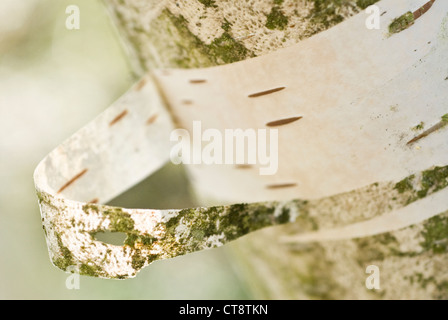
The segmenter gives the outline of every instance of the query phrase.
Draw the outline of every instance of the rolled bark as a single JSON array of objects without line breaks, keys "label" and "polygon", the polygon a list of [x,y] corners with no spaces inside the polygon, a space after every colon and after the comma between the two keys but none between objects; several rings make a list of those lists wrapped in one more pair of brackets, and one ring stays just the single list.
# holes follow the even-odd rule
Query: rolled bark
[{"label": "rolled bark", "polygon": [[[339,195],[315,204],[316,220],[304,219],[324,232],[322,238],[294,240],[294,235],[300,232],[298,223],[259,231],[228,245],[241,271],[257,298],[280,299],[410,299],[448,298],[448,276],[446,270],[448,259],[448,213],[445,207],[428,218],[406,224],[393,223],[387,228],[387,220],[380,225],[386,225],[378,234],[349,235],[336,240],[325,237],[325,230],[332,228],[332,222],[325,219],[340,212],[340,218],[355,223],[350,217],[356,217],[361,221],[377,216],[379,212],[393,212],[402,208],[425,210],[431,193],[446,192],[448,174],[445,163],[431,163],[426,171],[414,172],[406,178],[395,183],[376,182],[354,191],[341,190]],[[360,12],[376,0],[341,1],[281,0],[224,1],[202,0],[105,0],[125,44],[138,75],[157,69],[182,68],[202,68],[223,65],[265,55],[293,45],[327,30]],[[207,173],[192,169],[191,173],[200,199],[206,204],[218,204],[235,201],[286,200],[292,199],[295,191],[275,192],[269,190],[255,194],[252,189],[226,188],[224,197],[221,185],[214,188],[204,187]],[[381,289],[366,288],[367,266],[376,265],[381,272]],[[215,171],[218,183],[227,186],[243,184],[244,175],[227,175],[225,171]],[[188,121],[175,110],[169,108],[177,126],[188,127]],[[262,178],[252,178],[251,184],[263,184]],[[431,179],[430,189],[425,183]]]}]

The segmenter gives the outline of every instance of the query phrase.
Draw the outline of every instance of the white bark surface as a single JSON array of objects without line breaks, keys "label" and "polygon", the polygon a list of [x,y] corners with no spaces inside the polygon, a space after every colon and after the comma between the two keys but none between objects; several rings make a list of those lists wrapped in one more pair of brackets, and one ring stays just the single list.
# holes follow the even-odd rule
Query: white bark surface
[{"label": "white bark surface", "polygon": [[[150,80],[140,87],[150,96],[128,94],[121,100],[131,108],[126,113],[129,129],[134,128],[139,118],[130,110],[140,104],[143,111],[156,106],[163,113],[162,101],[154,101],[160,93],[176,125],[191,129],[192,120],[201,120],[205,128],[265,128],[266,123],[294,116],[303,117],[300,121],[280,127],[280,170],[276,176],[260,177],[256,167],[244,171],[237,167],[209,166],[189,168],[199,196],[222,203],[301,199],[300,211],[288,210],[288,220],[298,222],[287,227],[268,229],[236,243],[233,248],[248,265],[247,277],[261,297],[276,298],[442,298],[447,296],[445,270],[447,229],[448,143],[445,123],[447,82],[447,2],[436,1],[432,8],[405,30],[397,34],[388,35],[388,26],[393,19],[424,4],[416,1],[380,1],[382,30],[367,30],[364,25],[366,15],[359,14],[326,31],[312,20],[302,21],[310,2],[296,4],[302,11],[294,11],[286,0],[276,9],[265,1],[257,1],[239,11],[231,11],[236,5],[231,1],[205,6],[196,1],[128,1],[122,2],[110,1],[142,69],[150,68],[159,92]],[[153,260],[147,258],[155,249],[154,244],[132,242],[133,247],[111,248],[89,253],[70,237],[70,222],[61,229],[55,228],[57,212],[73,213],[75,206],[89,216],[83,223],[106,217],[115,217],[110,208],[94,205],[82,208],[69,200],[85,201],[102,186],[107,185],[94,200],[103,202],[155,169],[144,164],[132,148],[111,138],[99,128],[100,122],[83,138],[90,140],[99,133],[99,141],[108,140],[107,149],[93,148],[94,142],[83,143],[76,135],[67,145],[68,149],[58,149],[36,172],[37,187],[44,194],[41,199],[43,216],[50,219],[48,227],[54,234],[48,238],[50,251],[69,249],[73,259],[58,261],[66,267],[76,261],[82,264],[81,273],[107,277],[128,277]],[[184,231],[176,229],[175,239],[185,239],[181,249],[161,248],[157,255],[167,252],[178,254],[190,252],[188,239],[196,238],[195,224],[189,224]],[[379,266],[383,276],[381,291],[368,291],[365,286],[365,267],[373,264]],[[150,215],[152,211],[133,212],[124,210],[134,222],[128,236],[137,230],[141,236],[154,236],[156,227],[141,231],[149,222],[138,215]],[[296,28],[300,31],[292,32],[280,23],[272,33],[268,27],[269,8],[283,11],[289,28]],[[160,149],[142,148],[159,163],[167,160],[162,137],[151,133],[150,141],[161,141]],[[96,175],[73,187],[70,179],[83,172],[85,164],[96,164]],[[424,122],[426,129],[437,124],[439,129],[412,144],[407,143],[418,135],[411,129]],[[177,216],[201,224],[200,214],[211,212],[195,209],[192,220],[176,211],[158,222],[166,223]],[[143,136],[124,128],[119,130],[121,139],[133,138],[140,147]],[[360,10],[348,0],[340,10],[342,19]],[[252,100],[249,95],[279,87],[286,89]],[[206,67],[241,60],[245,61],[216,67],[187,70],[167,69],[167,67]],[[249,35],[240,39],[237,32],[246,24]],[[234,238],[210,239],[210,247]],[[228,217],[234,206],[218,213],[219,219]],[[167,119],[158,126],[165,134],[170,127]],[[84,245],[98,248],[99,244],[86,238]],[[322,32],[297,44],[292,44],[318,31]],[[168,229],[162,229],[159,241],[165,239]],[[299,236],[302,232],[317,229],[317,233]],[[277,203],[267,208],[285,208],[285,204]],[[290,188],[266,188],[287,183]],[[249,207],[249,214],[259,212],[257,207]],[[197,11],[206,16],[198,22]],[[117,114],[119,107],[114,107],[109,115]],[[355,223],[345,229],[330,229]],[[195,79],[205,80],[199,84],[189,81]],[[98,226],[80,231],[98,230]],[[268,41],[272,46],[259,46]],[[165,70],[152,70],[156,66]]]}]

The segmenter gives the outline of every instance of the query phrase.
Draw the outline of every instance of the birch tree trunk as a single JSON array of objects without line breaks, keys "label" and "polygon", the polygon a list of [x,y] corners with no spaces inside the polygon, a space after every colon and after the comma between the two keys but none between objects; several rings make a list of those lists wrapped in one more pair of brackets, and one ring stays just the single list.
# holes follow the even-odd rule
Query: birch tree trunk
[{"label": "birch tree trunk", "polygon": [[[334,188],[298,186],[298,177],[293,164],[299,152],[291,147],[287,161],[280,165],[288,167],[281,178],[275,177],[264,178],[246,171],[251,168],[209,168],[187,167],[199,198],[207,205],[228,202],[249,202],[267,200],[287,200],[297,198],[315,199],[322,196],[334,196],[312,206],[314,219],[304,217],[302,222],[324,232],[308,238],[294,239],[299,230],[299,223],[259,231],[229,245],[256,297],[280,299],[310,298],[315,299],[448,298],[448,274],[445,269],[448,264],[448,212],[438,211],[439,215],[413,223],[411,218],[400,224],[390,217],[377,223],[381,227],[375,232],[373,224],[352,233],[350,228],[335,231],[332,236],[324,231],[334,224],[327,218],[336,212],[342,221],[357,217],[359,223],[375,216],[380,212],[393,212],[415,204],[415,211],[425,211],[430,205],[426,198],[447,186],[448,170],[445,163],[431,163],[420,171],[367,183],[359,176],[358,188],[345,188],[342,180],[336,181]],[[359,16],[366,7],[377,2],[376,0],[341,1],[331,0],[253,0],[249,1],[177,0],[105,0],[125,43],[137,74],[142,76],[147,70],[178,68],[189,69],[224,65],[265,55],[296,44],[321,33],[355,15]],[[201,120],[215,124],[211,119],[222,118],[225,125],[232,127],[234,121],[250,121],[253,111],[244,111],[229,120],[225,109],[204,114],[205,110],[181,111],[175,106],[170,106],[171,115],[177,126],[189,128],[192,120],[202,112]],[[379,267],[381,283],[380,289],[373,289],[368,286],[371,265]],[[392,100],[387,102],[392,113],[397,107]],[[316,51],[324,59],[330,59],[331,55]],[[378,5],[387,7],[391,1],[381,1]],[[347,52],[357,48],[346,47]],[[249,73],[240,77],[252,77]],[[391,13],[381,12],[387,17]],[[361,82],[364,75],[358,75]]]}]

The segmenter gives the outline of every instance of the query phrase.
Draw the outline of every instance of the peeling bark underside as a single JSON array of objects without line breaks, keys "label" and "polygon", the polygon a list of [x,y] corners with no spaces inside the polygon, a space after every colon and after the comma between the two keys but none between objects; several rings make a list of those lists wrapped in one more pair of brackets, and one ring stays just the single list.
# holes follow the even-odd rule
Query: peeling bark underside
[{"label": "peeling bark underside", "polygon": [[[166,258],[200,249],[217,246],[265,226],[280,224],[295,220],[296,223],[258,231],[230,245],[241,264],[246,279],[260,298],[313,298],[328,299],[351,298],[448,298],[448,273],[446,267],[448,260],[448,213],[445,208],[410,226],[375,235],[335,241],[290,241],[280,242],[280,238],[305,232],[344,226],[413,206],[422,201],[435,199],[446,191],[448,184],[448,167],[429,164],[424,172],[416,172],[399,182],[376,183],[357,190],[319,200],[274,203],[267,215],[271,217],[256,227],[250,215],[245,215],[244,205],[227,211],[221,208],[208,215],[213,231],[208,236],[209,242],[205,243],[194,239],[205,239],[204,228],[195,228],[201,221],[202,209],[158,216],[160,225],[153,226],[149,233],[139,229],[144,223],[138,220],[137,212],[125,212],[92,204],[87,207],[77,208],[81,221],[84,215],[98,216],[96,227],[65,217],[63,223],[67,229],[76,228],[92,233],[113,227],[115,220],[118,230],[128,234],[127,245],[118,252],[112,247],[101,248],[103,261],[88,261],[81,252],[74,258],[67,247],[71,236],[62,229],[56,231],[55,223],[72,204],[50,198],[42,189],[39,200],[49,213],[48,229],[53,231],[49,244],[54,245],[60,254],[51,258],[63,270],[78,264],[78,272],[89,275],[120,278],[120,275],[97,267],[101,264],[114,271],[116,264],[107,257],[123,254],[129,263],[128,273],[122,277],[134,276],[136,272],[156,258]],[[263,55],[293,44],[327,29],[377,1],[309,0],[198,1],[194,0],[164,1],[141,0],[104,0],[113,12],[117,23],[136,61],[136,73],[155,68],[193,68],[221,65]],[[367,265],[377,265],[381,271],[381,291],[367,290],[365,284]],[[235,226],[235,221],[227,221],[234,210],[238,210],[239,223],[245,230],[231,230],[227,235],[224,229]],[[90,235],[83,239],[87,246],[98,246]],[[170,221],[185,226],[170,232]],[[181,246],[173,249],[172,245],[179,245],[179,238],[186,240]],[[226,223],[215,228],[218,219]],[[260,213],[252,207],[251,213]]]}]

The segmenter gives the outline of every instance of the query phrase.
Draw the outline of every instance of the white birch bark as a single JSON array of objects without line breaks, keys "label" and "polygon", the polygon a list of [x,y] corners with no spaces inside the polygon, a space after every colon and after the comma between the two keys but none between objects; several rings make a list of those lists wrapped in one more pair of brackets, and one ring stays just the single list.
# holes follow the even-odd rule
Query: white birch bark
[{"label": "white birch bark", "polygon": [[[445,119],[448,70],[441,63],[446,60],[448,4],[437,0],[431,9],[399,34],[388,34],[390,22],[404,13],[417,9],[427,1],[380,1],[382,28],[378,31],[367,30],[363,24],[365,17],[360,8],[376,1],[204,1],[105,0],[110,8],[135,65],[136,74],[152,71],[175,125],[191,129],[192,120],[199,118],[210,128],[260,127],[271,121],[298,114],[313,121],[283,128],[280,152],[280,175],[264,178],[255,171],[217,166],[190,168],[198,195],[208,204],[278,200],[278,208],[292,207],[286,200],[303,199],[297,223],[257,232],[231,245],[254,292],[264,298],[447,298],[448,279],[446,275],[448,211],[447,191],[448,165]],[[285,94],[260,102],[264,108],[258,108],[245,100],[248,94],[282,85],[289,89]],[[376,264],[381,272],[381,290],[366,289],[366,267]],[[207,89],[194,89],[187,84],[190,79],[209,79]],[[429,130],[415,143],[406,144],[420,133],[410,130],[423,122]],[[193,95],[194,107],[186,110],[184,102]],[[169,68],[205,68],[221,65],[217,68],[163,71]],[[290,105],[298,95],[301,103]],[[299,235],[314,229],[317,233]],[[289,70],[301,70],[302,74],[295,74]],[[228,65],[244,59],[244,63]],[[158,217],[164,221],[164,212]]]}]

